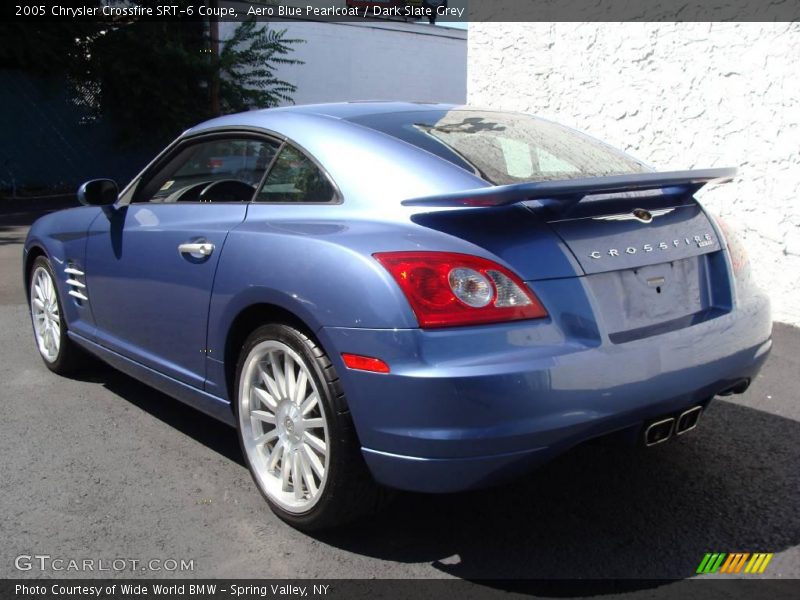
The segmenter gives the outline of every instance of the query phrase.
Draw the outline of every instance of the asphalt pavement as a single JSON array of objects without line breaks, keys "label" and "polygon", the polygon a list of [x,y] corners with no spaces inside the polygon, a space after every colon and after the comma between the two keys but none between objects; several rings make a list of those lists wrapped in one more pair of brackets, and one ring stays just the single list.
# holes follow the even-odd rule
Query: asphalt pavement
[{"label": "asphalt pavement", "polygon": [[477,492],[439,496],[400,493],[379,516],[339,531],[309,537],[274,518],[250,479],[233,430],[103,365],[82,378],[60,378],[45,369],[34,347],[20,276],[21,244],[31,215],[0,215],[0,457],[0,577],[106,577],[110,573],[16,569],[16,556],[37,554],[66,559],[81,558],[192,561],[192,571],[122,572],[124,577],[417,578],[624,578],[689,579],[706,552],[775,552],[764,578],[800,577],[800,404],[798,398],[800,367],[800,330],[776,323],[773,351],[763,371],[745,395],[714,401],[696,431],[672,443],[643,452],[595,445],[577,448],[516,484]]}]

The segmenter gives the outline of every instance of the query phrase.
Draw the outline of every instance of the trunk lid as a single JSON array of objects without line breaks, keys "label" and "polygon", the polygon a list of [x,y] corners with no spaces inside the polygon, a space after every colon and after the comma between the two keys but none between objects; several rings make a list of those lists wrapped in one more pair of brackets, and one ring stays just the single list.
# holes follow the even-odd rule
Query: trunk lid
[{"label": "trunk lid", "polygon": [[549,221],[549,224],[572,252],[585,274],[591,274],[636,268],[668,262],[673,262],[717,251],[722,247],[713,227],[705,214],[696,202],[684,205],[646,209],[639,207],[623,212],[599,206],[594,215],[570,219]]},{"label": "trunk lid", "polygon": [[651,173],[578,180],[502,186],[403,202],[412,206],[470,206],[478,209],[415,214],[414,221],[474,242],[502,259],[536,290],[535,281],[547,279],[575,279],[575,293],[588,294],[595,316],[613,343],[621,343],[687,326],[711,318],[730,309],[731,294],[722,244],[714,227],[692,194],[709,182],[729,179],[736,171],[726,169],[670,173]]},{"label": "trunk lid", "polygon": [[735,169],[707,169],[661,173],[648,173],[494,186],[402,201],[405,206],[471,208],[476,210],[436,211],[414,215],[415,222],[467,239],[503,258],[526,280],[565,277],[631,269],[695,257],[714,252],[722,248],[715,229],[692,195],[705,184],[729,181],[735,174]]}]

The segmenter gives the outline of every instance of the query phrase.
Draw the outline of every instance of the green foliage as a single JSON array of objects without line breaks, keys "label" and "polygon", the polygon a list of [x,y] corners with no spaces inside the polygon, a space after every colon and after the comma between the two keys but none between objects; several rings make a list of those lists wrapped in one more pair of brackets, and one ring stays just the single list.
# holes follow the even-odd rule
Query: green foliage
[{"label": "green foliage", "polygon": [[[126,139],[134,139],[144,131],[152,132],[160,141],[169,139],[188,127],[215,115],[215,105],[222,114],[257,108],[268,108],[283,102],[290,102],[295,86],[274,76],[278,64],[302,64],[299,60],[290,58],[292,47],[302,40],[286,39],[285,31],[275,31],[251,21],[240,24],[231,39],[223,43],[218,57],[210,52],[210,40],[203,23],[198,21],[175,22],[169,21],[159,23],[139,22],[131,23],[97,39],[94,62],[101,82],[103,113],[111,115]],[[211,96],[217,93],[216,104]]]},{"label": "green foliage", "polygon": [[232,38],[224,44],[219,57],[220,89],[220,102],[223,112],[240,112],[254,107],[265,108],[276,106],[282,102],[292,102],[291,94],[296,91],[296,86],[275,77],[275,66],[283,64],[298,65],[304,62],[289,57],[295,45],[304,40],[286,38],[286,30],[274,30],[264,26],[258,26],[254,19],[243,23],[237,28]]},{"label": "green foliage", "polygon": [[[275,77],[277,65],[297,65],[303,62],[291,57],[293,47],[303,40],[287,39],[285,32],[251,21],[239,24],[231,39],[221,44],[219,56],[211,52],[210,25],[196,18],[156,21],[122,19],[106,22],[0,24],[4,42],[0,47],[0,68],[20,69],[34,74],[60,78],[70,83],[75,103],[88,109],[91,119],[109,121],[118,133],[119,141],[134,146],[158,147],[188,127],[213,116],[215,112],[227,113],[256,108],[265,108],[292,101],[296,86]],[[173,0],[176,5],[197,4],[191,0]],[[155,6],[156,2],[141,0],[137,4]]]},{"label": "green foliage", "polygon": [[113,122],[121,141],[136,144],[143,136],[153,140],[153,145],[160,145],[191,125],[211,116],[209,85],[211,73],[207,44],[202,22],[184,21],[147,22],[136,21],[115,27],[94,40],[88,78],[99,83],[99,116]]}]

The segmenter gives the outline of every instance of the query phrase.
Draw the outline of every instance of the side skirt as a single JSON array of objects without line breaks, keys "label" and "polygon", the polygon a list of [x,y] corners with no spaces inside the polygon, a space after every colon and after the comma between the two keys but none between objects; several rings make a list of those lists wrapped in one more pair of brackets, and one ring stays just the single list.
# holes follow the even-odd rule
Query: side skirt
[{"label": "side skirt", "polygon": [[118,370],[200,411],[231,426],[236,427],[236,422],[231,405],[229,402],[167,376],[95,343],[69,330],[69,337],[83,348]]}]

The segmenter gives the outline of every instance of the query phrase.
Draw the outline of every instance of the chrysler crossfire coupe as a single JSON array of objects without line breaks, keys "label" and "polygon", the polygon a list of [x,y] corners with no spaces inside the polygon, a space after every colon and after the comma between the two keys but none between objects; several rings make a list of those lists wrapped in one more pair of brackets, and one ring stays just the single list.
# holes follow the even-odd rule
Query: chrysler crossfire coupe
[{"label": "chrysler crossfire coupe", "polygon": [[33,224],[24,247],[24,272],[36,345],[48,369],[61,374],[82,366],[90,355],[236,428],[256,485],[277,516],[307,531],[342,524],[376,507],[390,488],[427,492],[451,492],[506,482],[580,443],[608,436],[633,440],[645,447],[664,444],[693,430],[713,397],[743,392],[764,363],[772,344],[769,300],[751,281],[747,258],[735,234],[693,198],[700,187],[733,179],[734,169],[659,172],[597,140],[551,122],[523,114],[432,104],[371,102],[278,108],[220,117],[185,131],[122,190],[108,178],[89,181],[77,191],[83,206],[47,215]]}]

